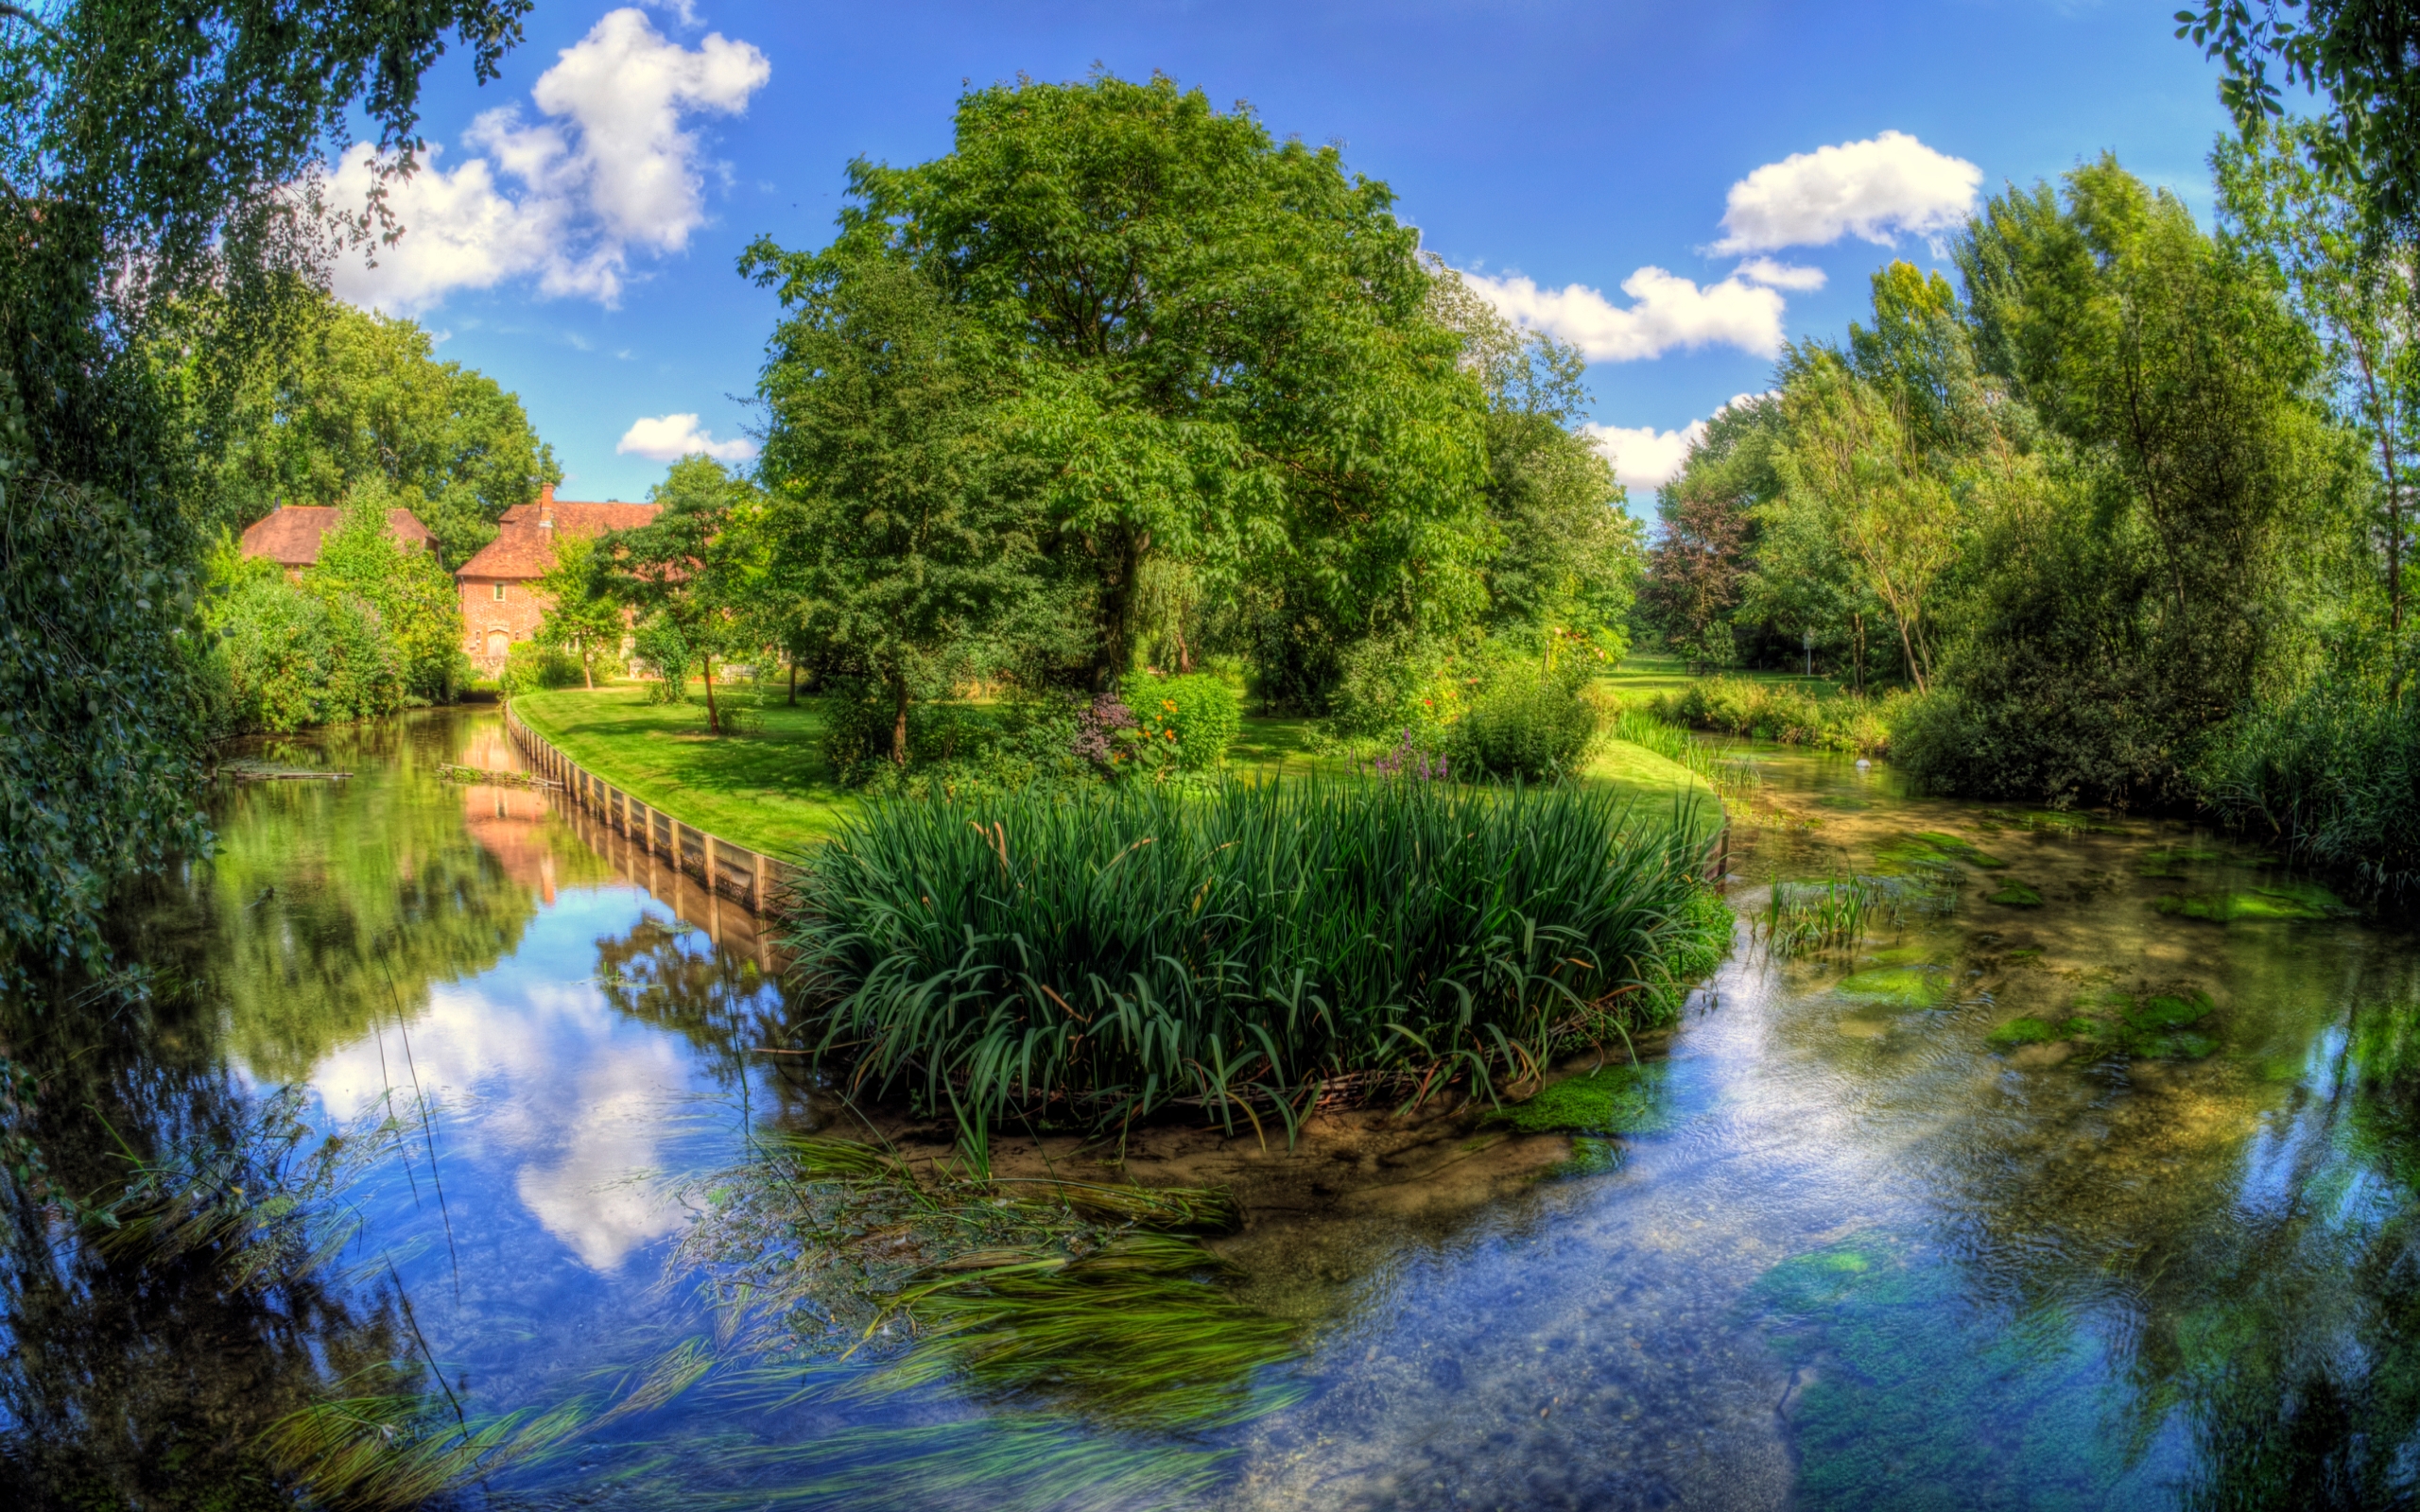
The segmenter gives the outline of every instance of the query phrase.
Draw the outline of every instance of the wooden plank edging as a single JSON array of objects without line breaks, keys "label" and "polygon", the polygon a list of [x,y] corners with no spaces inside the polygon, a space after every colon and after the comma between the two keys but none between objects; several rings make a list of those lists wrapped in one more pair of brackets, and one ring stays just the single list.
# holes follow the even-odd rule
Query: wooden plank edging
[{"label": "wooden plank edging", "polygon": [[794,865],[697,829],[612,785],[576,763],[520,720],[508,701],[503,708],[507,736],[534,768],[557,782],[563,798],[596,815],[607,830],[635,840],[651,856],[661,853],[679,871],[687,874],[708,890],[759,914],[769,911],[799,868]]}]

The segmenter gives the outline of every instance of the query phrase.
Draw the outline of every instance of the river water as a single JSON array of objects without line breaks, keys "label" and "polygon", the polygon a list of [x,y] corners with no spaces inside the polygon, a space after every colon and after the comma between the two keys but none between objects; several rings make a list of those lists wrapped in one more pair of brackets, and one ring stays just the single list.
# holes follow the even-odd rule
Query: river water
[{"label": "river water", "polygon": [[[252,1274],[224,1230],[190,1243],[13,1231],[0,1324],[0,1462],[22,1507],[281,1507],[313,1471],[297,1414],[512,1435],[535,1422],[579,1422],[545,1453],[475,1465],[430,1506],[1967,1507],[2377,1506],[2411,1502],[2420,1482],[2420,951],[2394,921],[2358,916],[2246,846],[2164,821],[2005,812],[1907,797],[1886,770],[1803,753],[1754,750],[1731,847],[1737,948],[1653,1054],[1651,1130],[1601,1144],[1340,1123],[1292,1153],[1201,1136],[1186,1178],[1236,1170],[1247,1222],[1214,1245],[1237,1269],[1231,1295],[1294,1328],[1295,1358],[1257,1368],[1253,1410],[1190,1424],[1139,1424],[1099,1400],[941,1379],[870,1391],[880,1348],[780,1378],[710,1363],[730,1330],[683,1238],[717,1199],[704,1173],[748,1166],[770,1131],[834,1127],[839,1110],[785,1043],[777,957],[757,923],[520,788],[441,782],[439,765],[516,765],[493,713],[458,711],[284,742],[264,754],[349,780],[248,783],[215,795],[221,849],[127,911],[122,950],[142,975],[9,1020],[10,1052],[43,1076],[43,1107],[89,1112],[43,1130],[54,1173],[71,1192],[107,1194],[142,1160],[250,1191],[251,1232],[317,1261]],[[1772,884],[1882,874],[1857,947],[1790,953],[1759,936]]]}]

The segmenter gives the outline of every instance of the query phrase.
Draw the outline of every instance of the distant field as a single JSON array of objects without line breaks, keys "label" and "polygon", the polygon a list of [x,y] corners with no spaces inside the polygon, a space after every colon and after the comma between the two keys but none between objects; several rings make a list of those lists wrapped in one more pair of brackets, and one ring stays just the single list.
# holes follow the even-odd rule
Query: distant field
[{"label": "distant field", "polygon": [[[646,703],[642,686],[526,693],[512,701],[518,716],[573,761],[649,805],[723,839],[772,855],[794,855],[831,834],[859,799],[836,784],[820,750],[823,723],[810,699],[791,708],[774,696],[758,709],[744,693],[738,699],[761,720],[761,731],[717,737],[707,734],[702,701],[669,706]],[[1247,718],[1229,759],[1229,770],[1254,777],[1347,773],[1349,763],[1306,749],[1311,721],[1295,718]],[[1685,793],[1713,812],[1711,789],[1683,766],[1636,746],[1610,741],[1588,769],[1587,777],[1660,806]]]},{"label": "distant field", "polygon": [[[1628,699],[1679,691],[1697,679],[1691,676],[1685,659],[1676,655],[1654,653],[1633,653],[1613,672],[1599,679],[1599,683]],[[1719,675],[1735,680],[1796,687],[1816,697],[1841,696],[1845,689],[1831,677],[1821,675],[1811,678],[1798,674],[1761,671],[1723,670]]]}]

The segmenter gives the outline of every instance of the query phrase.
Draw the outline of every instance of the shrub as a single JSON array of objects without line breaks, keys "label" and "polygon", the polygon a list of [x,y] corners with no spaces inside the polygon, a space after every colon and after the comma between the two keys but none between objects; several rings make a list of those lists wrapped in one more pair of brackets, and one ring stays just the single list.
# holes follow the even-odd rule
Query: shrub
[{"label": "shrub", "polygon": [[1843,694],[1821,698],[1798,687],[1715,676],[1694,681],[1677,694],[1662,694],[1649,703],[1648,712],[1660,720],[1703,730],[1864,755],[1884,755],[1892,749],[1896,716],[1907,705],[1906,696],[1877,700]]},{"label": "shrub", "polygon": [[531,642],[511,644],[498,680],[499,691],[509,697],[531,691],[580,686],[587,680],[580,660],[566,650]]},{"label": "shrub", "polygon": [[1527,664],[1501,668],[1446,732],[1443,748],[1455,772],[1465,777],[1539,781],[1577,771],[1599,730],[1598,710],[1582,696],[1580,679],[1567,673],[1549,673]]},{"label": "shrub", "polygon": [[849,1047],[868,1086],[912,1091],[930,1110],[952,1109],[970,1134],[1016,1109],[1056,1109],[1096,1126],[1184,1102],[1222,1119],[1273,1109],[1286,1119],[1323,1094],[1420,1098],[1459,1083],[1480,1092],[1531,1078],[1558,1053],[1675,1017],[1689,979],[1717,961],[1729,941],[1728,917],[1699,877],[1704,850],[1686,809],[1651,816],[1604,792],[1574,786],[1480,790],[1443,783],[1310,780],[1255,784],[1227,782],[1193,796],[1141,782],[1009,792],[969,802],[901,799],[869,806],[808,864],[789,930],[822,1055]]},{"label": "shrub", "polygon": [[1480,665],[1444,642],[1406,635],[1373,638],[1352,648],[1343,656],[1341,674],[1331,695],[1325,733],[1345,740],[1396,740],[1409,730],[1416,744],[1426,747],[1442,738],[1443,730],[1461,716],[1467,690],[1480,679]]},{"label": "shrub", "polygon": [[922,699],[909,704],[908,762],[904,770],[890,759],[896,708],[879,685],[860,679],[832,679],[821,702],[825,729],[822,749],[840,783],[880,794],[937,792],[959,795],[1086,779],[1094,774],[1093,764],[1080,756],[1082,705],[1061,694],[987,705]]},{"label": "shrub", "polygon": [[1241,729],[1241,705],[1233,688],[1214,675],[1197,674],[1174,677],[1140,676],[1128,679],[1123,701],[1134,714],[1146,746],[1155,750],[1165,747],[1168,764],[1184,770],[1204,771],[1218,767]]},{"label": "shrub", "polygon": [[2391,705],[2376,691],[2340,683],[2323,683],[2278,706],[2251,708],[2222,727],[2197,765],[2196,775],[2211,805],[2231,824],[2253,827],[2283,838],[2291,850],[2318,863],[2345,869],[2378,890],[2400,892],[2420,874],[2420,724],[2411,707]]},{"label": "shrub", "polygon": [[218,590],[206,611],[206,623],[219,637],[215,656],[225,688],[225,718],[232,730],[285,733],[311,726],[381,716],[403,707],[406,695],[406,674],[393,645],[382,636],[372,613],[355,600],[318,595],[289,582],[272,562],[236,558],[230,544],[212,564]]},{"label": "shrub", "polygon": [[664,615],[652,615],[638,624],[633,634],[633,656],[657,679],[648,689],[648,701],[661,703],[680,703],[685,700],[687,673],[695,659],[679,627]]}]

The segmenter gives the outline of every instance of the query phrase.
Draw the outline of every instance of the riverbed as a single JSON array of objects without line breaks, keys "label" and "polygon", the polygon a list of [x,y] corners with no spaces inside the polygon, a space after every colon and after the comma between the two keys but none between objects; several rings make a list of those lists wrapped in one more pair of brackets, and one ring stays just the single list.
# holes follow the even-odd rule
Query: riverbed
[{"label": "riverbed", "polygon": [[[1001,1142],[1000,1165],[1110,1182],[1232,1184],[1245,1204],[1241,1229],[1206,1240],[1229,1272],[1201,1284],[1286,1328],[1284,1358],[1260,1360],[1216,1418],[1139,1419],[1100,1394],[943,1375],[905,1384],[879,1374],[894,1342],[740,1362],[729,1282],[688,1245],[735,1172],[785,1134],[935,1135],[850,1104],[795,1054],[771,931],[529,788],[441,781],[440,765],[518,766],[493,712],[443,712],[277,743],[264,760],[353,773],[344,781],[241,783],[211,794],[221,847],[127,910],[122,951],[141,974],[15,1022],[13,1053],[45,1075],[44,1102],[93,1113],[43,1133],[63,1186],[102,1193],[147,1160],[233,1159],[292,1203],[251,1223],[277,1264],[231,1272],[225,1247],[50,1237],[9,1257],[0,1448],[24,1506],[286,1507],[307,1476],[294,1427],[352,1414],[385,1433],[546,1443],[473,1466],[428,1505],[1931,1508],[2381,1505],[2411,1500],[2420,1477],[2419,952],[2397,919],[2360,911],[2243,841],[2145,817],[2022,812],[1909,797],[1886,768],[1772,747],[1733,753],[1732,954],[1645,1055],[1655,1116],[1609,1141],[1506,1135],[1481,1112],[1329,1117],[1292,1146],[1265,1131],[1147,1130],[1121,1151],[1050,1138]],[[1867,927],[1854,946],[1787,950],[1765,933],[1772,886],[1836,882],[1862,888]]]}]

